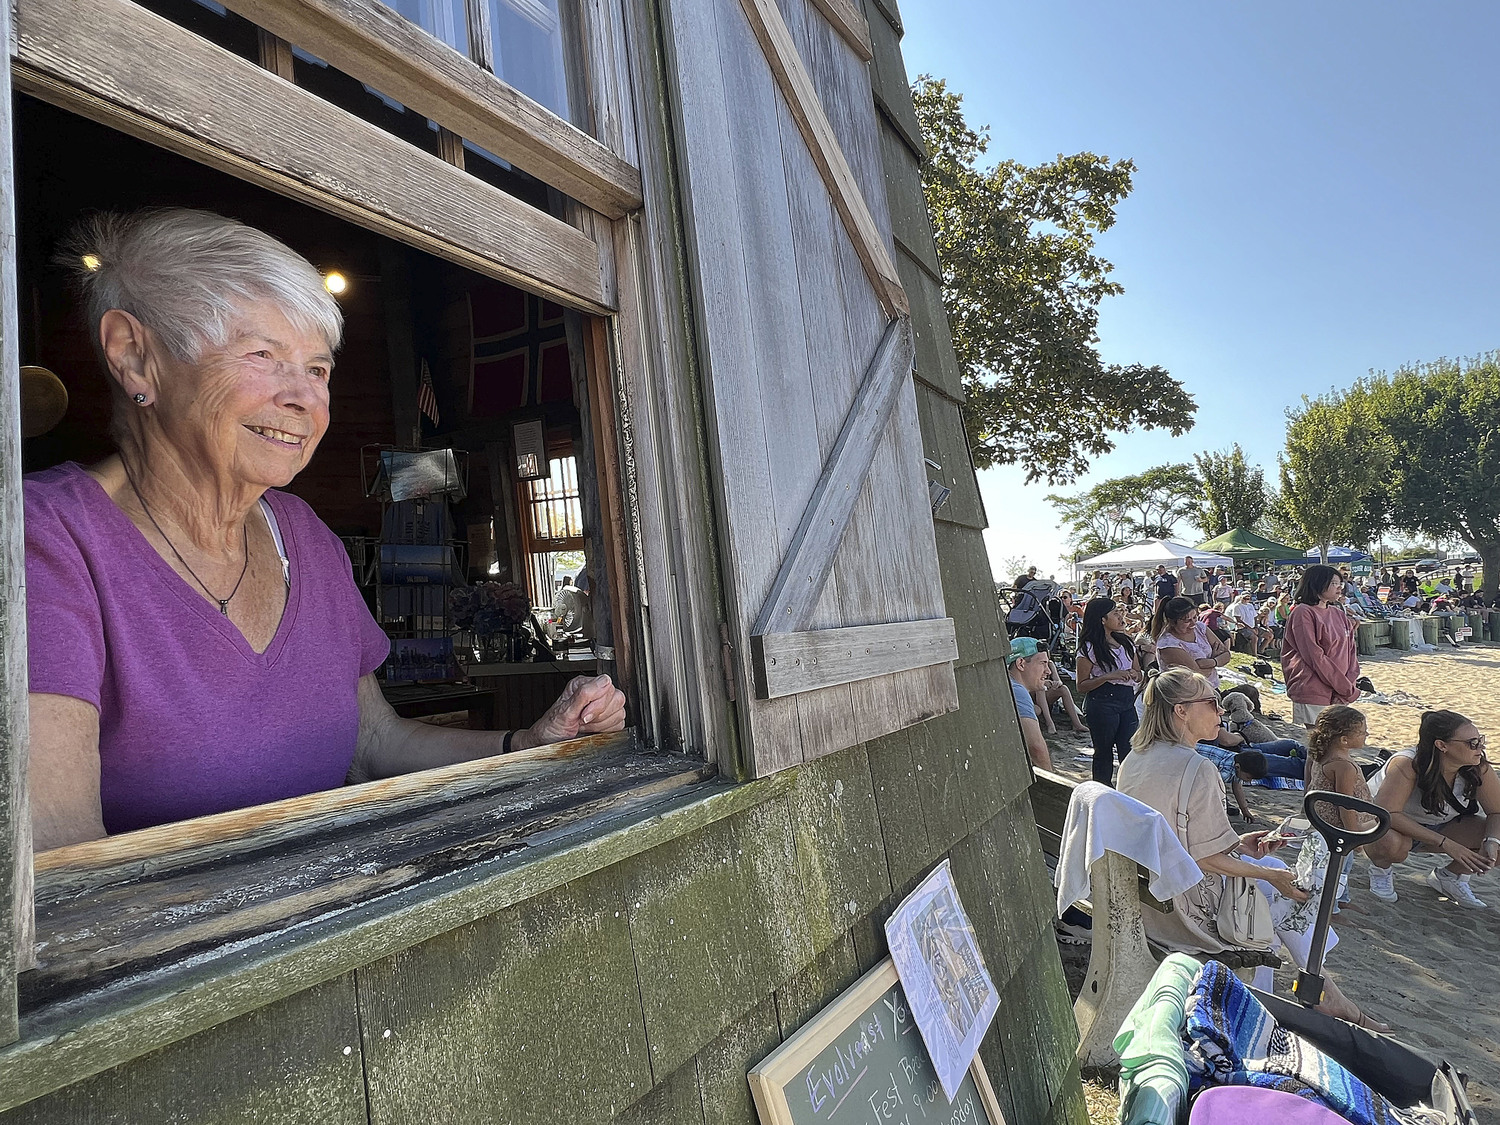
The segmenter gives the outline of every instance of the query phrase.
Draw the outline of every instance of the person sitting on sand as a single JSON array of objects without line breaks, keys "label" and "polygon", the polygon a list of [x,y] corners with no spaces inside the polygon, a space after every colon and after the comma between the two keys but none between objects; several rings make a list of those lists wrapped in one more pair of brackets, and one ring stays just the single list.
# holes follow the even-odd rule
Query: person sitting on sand
[{"label": "person sitting on sand", "polygon": [[[1218,770],[1192,748],[1201,740],[1211,739],[1219,724],[1219,698],[1205,677],[1185,668],[1173,668],[1148,678],[1144,696],[1144,719],[1132,742],[1132,751],[1119,768],[1118,789],[1160,813],[1205,874],[1203,880],[1173,898],[1173,912],[1142,911],[1147,936],[1163,947],[1195,954],[1215,954],[1228,948],[1216,926],[1224,876],[1254,879],[1260,893],[1293,904],[1307,902],[1310,894],[1295,883],[1295,873],[1268,854],[1281,843],[1264,831],[1236,834],[1225,812],[1223,783]],[[1299,928],[1302,911],[1282,912],[1273,944],[1283,946],[1298,965],[1305,968],[1310,955],[1312,927]],[[1325,995],[1319,1011],[1378,1030],[1388,1030],[1365,1016],[1339,989],[1332,977],[1325,977]],[[1338,938],[1330,929],[1328,949],[1332,949]]]},{"label": "person sitting on sand", "polygon": [[1210,761],[1219,772],[1222,782],[1230,789],[1241,818],[1248,823],[1253,823],[1255,818],[1243,788],[1243,783],[1264,778],[1267,774],[1267,757],[1261,752],[1249,749],[1238,751],[1224,749],[1212,743],[1199,742],[1195,746],[1195,751]]},{"label": "person sitting on sand", "polygon": [[1074,732],[1087,734],[1087,729],[1078,710],[1071,690],[1064,681],[1056,664],[1045,651],[1038,654],[1045,661],[1046,671],[1040,690],[1031,693],[1044,734],[1056,734],[1056,729],[1051,713],[1053,704],[1061,701],[1069,718]]},{"label": "person sitting on sand", "polygon": [[1470,876],[1491,870],[1500,858],[1500,779],[1485,754],[1485,738],[1468,718],[1450,710],[1423,712],[1416,749],[1396,752],[1370,782],[1377,803],[1392,813],[1390,829],[1382,838],[1365,848],[1370,861],[1370,891],[1386,902],[1397,901],[1391,865],[1405,860],[1413,850],[1445,854],[1451,861],[1447,867],[1430,872],[1424,880],[1439,893],[1468,908],[1483,909],[1486,905],[1469,886]]}]

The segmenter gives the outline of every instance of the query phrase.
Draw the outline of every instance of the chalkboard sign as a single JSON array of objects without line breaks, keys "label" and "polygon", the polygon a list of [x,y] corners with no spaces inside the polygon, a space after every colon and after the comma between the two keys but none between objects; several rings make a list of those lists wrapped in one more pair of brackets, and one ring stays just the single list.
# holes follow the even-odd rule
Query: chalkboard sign
[{"label": "chalkboard sign", "polygon": [[909,1007],[893,964],[888,958],[865,975],[748,1074],[762,1125],[1005,1125],[982,1062],[976,1057],[951,1104],[946,1098]]}]

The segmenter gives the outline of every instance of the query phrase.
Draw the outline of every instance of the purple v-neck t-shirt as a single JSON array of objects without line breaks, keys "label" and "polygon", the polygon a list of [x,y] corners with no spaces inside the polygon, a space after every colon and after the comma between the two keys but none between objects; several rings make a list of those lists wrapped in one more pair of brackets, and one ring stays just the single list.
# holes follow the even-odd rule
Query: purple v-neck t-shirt
[{"label": "purple v-neck t-shirt", "polygon": [[257,654],[236,627],[163,560],[96,481],[71,462],[24,478],[29,691],[76,697],[97,707],[100,717],[101,794],[105,829],[116,833],[339,787],[353,761],[358,729],[357,681],[383,664],[390,646],[358,592],[343,545],[302,500],[273,490],[266,493],[284,542],[292,576],[283,618],[266,652]]}]

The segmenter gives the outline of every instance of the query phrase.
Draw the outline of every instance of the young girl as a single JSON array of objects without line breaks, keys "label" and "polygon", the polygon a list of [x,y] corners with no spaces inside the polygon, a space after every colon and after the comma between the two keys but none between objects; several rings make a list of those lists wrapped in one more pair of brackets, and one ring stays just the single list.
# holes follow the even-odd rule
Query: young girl
[{"label": "young girl", "polygon": [[[1335,704],[1320,712],[1309,735],[1307,747],[1307,789],[1336,792],[1373,803],[1371,792],[1360,768],[1350,757],[1351,752],[1366,746],[1367,724],[1362,712],[1346,705]],[[1375,817],[1325,803],[1317,804],[1316,811],[1324,819],[1352,831],[1363,831],[1374,827]],[[1352,854],[1345,859],[1340,876],[1337,901],[1340,907],[1349,901],[1348,876],[1354,858]]]}]

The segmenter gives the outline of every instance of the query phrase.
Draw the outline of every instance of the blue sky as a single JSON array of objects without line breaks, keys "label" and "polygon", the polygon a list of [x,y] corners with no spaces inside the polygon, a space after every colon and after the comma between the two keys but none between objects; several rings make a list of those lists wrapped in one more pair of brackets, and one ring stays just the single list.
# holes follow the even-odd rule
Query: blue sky
[{"label": "blue sky", "polygon": [[[1128,435],[1076,487],[1239,442],[1273,481],[1287,406],[1376,370],[1443,356],[1467,356],[1500,346],[1500,71],[1491,54],[1500,36],[1500,4],[1263,1],[1242,5],[1088,0],[901,0],[907,72],[939,75],[962,95],[969,123],[991,126],[991,155],[1035,163],[1083,150],[1136,161],[1135,188],[1098,246],[1127,292],[1101,306],[1101,350],[1108,361],[1161,363],[1198,399],[1197,426],[1181,439],[1146,431]],[[1006,511],[1005,527],[986,532],[993,567],[1016,555],[1060,574],[1065,547],[1043,484],[1027,486],[1018,470],[979,474],[989,512]]]}]

